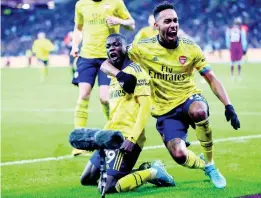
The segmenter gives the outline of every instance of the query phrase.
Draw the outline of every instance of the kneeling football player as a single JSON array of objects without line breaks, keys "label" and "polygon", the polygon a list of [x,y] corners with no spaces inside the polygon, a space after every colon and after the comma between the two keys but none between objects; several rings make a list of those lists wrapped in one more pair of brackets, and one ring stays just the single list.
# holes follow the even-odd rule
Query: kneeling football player
[{"label": "kneeling football player", "polygon": [[[143,71],[139,65],[129,60],[126,52],[127,42],[124,36],[117,34],[111,34],[106,41],[106,48],[109,62],[110,62],[120,70],[116,77],[112,77],[111,80],[109,92],[110,97],[109,101],[110,111],[110,117],[104,129],[121,131],[125,139],[120,149],[112,150],[106,150],[106,156],[105,161],[107,169],[106,171],[107,175],[105,188],[105,192],[119,192],[130,191],[147,182],[153,183],[159,186],[176,186],[172,176],[168,174],[162,162],[158,161],[152,162],[150,167],[144,170],[133,172],[132,171],[142,149],[146,138],[144,129],[151,112],[151,102],[150,97],[151,93],[149,76]],[[81,176],[81,185],[96,185],[100,175],[100,162],[102,157],[99,151],[95,151],[86,166]],[[125,83],[127,79],[128,83]]]}]

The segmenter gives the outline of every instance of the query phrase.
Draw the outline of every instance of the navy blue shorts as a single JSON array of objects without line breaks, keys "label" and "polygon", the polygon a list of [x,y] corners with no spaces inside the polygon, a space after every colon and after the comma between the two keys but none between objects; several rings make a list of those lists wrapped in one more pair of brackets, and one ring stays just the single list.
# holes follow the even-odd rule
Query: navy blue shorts
[{"label": "navy blue shorts", "polygon": [[96,77],[98,74],[98,85],[109,85],[110,83],[110,78],[108,78],[106,74],[100,70],[100,67],[102,63],[106,60],[106,58],[102,58],[88,59],[81,57],[79,57],[76,64],[77,66],[76,73],[75,71],[74,76],[72,82],[74,85],[78,85],[78,83],[82,83],[83,82],[91,84],[93,86],[95,82]]},{"label": "navy blue shorts", "polygon": [[38,59],[38,61],[42,62],[44,65],[45,66],[49,65],[48,64],[48,60],[46,60]]},{"label": "navy blue shorts", "polygon": [[186,143],[187,134],[189,126],[191,126],[195,129],[195,124],[192,120],[188,114],[189,108],[191,104],[195,101],[202,101],[206,103],[208,107],[208,115],[209,113],[209,107],[207,102],[204,97],[200,94],[195,94],[190,97],[182,104],[173,109],[169,112],[163,115],[156,117],[157,120],[156,127],[162,138],[165,144],[169,141],[175,138],[180,138],[184,140]]},{"label": "navy blue shorts", "polygon": [[[114,150],[105,150],[106,154],[106,160],[107,174],[114,177],[120,178],[130,173],[131,173],[132,170],[140,154],[141,150],[141,148],[137,145],[136,145],[133,152],[125,154],[118,149]],[[99,151],[95,151],[91,158],[90,159],[91,163],[97,168],[100,169],[100,161],[101,157],[100,156]]]}]

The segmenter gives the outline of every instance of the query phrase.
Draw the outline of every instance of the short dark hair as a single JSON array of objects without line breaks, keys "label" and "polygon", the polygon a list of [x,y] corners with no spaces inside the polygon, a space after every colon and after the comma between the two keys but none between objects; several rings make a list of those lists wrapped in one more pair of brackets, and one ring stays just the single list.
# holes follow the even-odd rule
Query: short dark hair
[{"label": "short dark hair", "polygon": [[156,5],[153,11],[154,18],[156,19],[157,16],[158,18],[159,13],[164,10],[168,9],[172,9],[175,10],[174,7],[175,6],[167,1],[165,1],[161,3],[157,5]]},{"label": "short dark hair", "polygon": [[107,38],[107,39],[110,38],[118,38],[127,45],[127,41],[126,37],[121,34],[113,33],[114,34],[110,34]]}]

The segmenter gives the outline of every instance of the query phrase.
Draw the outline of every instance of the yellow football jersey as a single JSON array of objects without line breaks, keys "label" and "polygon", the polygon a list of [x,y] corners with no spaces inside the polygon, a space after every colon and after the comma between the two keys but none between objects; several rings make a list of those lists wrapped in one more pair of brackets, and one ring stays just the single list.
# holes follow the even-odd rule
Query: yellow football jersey
[{"label": "yellow football jersey", "polygon": [[201,92],[196,86],[194,80],[194,69],[198,70],[201,75],[203,75],[211,70],[211,69],[205,59],[202,51],[199,46],[190,40],[180,37],[177,49],[167,49],[160,45],[156,35],[155,37],[141,40],[138,43],[134,42],[128,52],[130,59],[140,64],[149,75],[151,77],[152,93],[152,115],[156,116],[163,115],[184,102],[188,98],[192,95]]},{"label": "yellow football jersey", "polygon": [[154,37],[155,36],[158,34],[158,31],[155,29],[149,26],[142,28],[136,35],[134,39],[134,43],[135,41],[137,42],[141,40],[141,39]]},{"label": "yellow football jersey", "polygon": [[50,52],[54,50],[54,46],[50,40],[46,39],[36,39],[33,44],[32,49],[32,50],[35,54],[37,58],[44,61],[48,60]]},{"label": "yellow football jersey", "polygon": [[107,57],[105,45],[106,39],[110,34],[115,33],[119,33],[120,29],[120,25],[117,25],[109,27],[106,22],[106,18],[109,16],[114,16],[125,20],[126,19],[131,18],[131,16],[122,0],[103,0],[99,2],[95,2],[91,0],[81,0],[76,3],[75,10],[75,24],[83,24],[83,38],[81,51],[80,55],[85,58],[105,58]]},{"label": "yellow football jersey", "polygon": [[[149,96],[149,98],[151,94],[150,83],[150,77],[146,73],[140,66],[136,64],[131,61],[126,65],[128,65],[123,71],[130,74],[134,75],[137,79],[137,84],[135,89],[134,94],[129,94],[124,91],[119,83],[116,78],[112,77],[109,90],[109,94],[110,98],[109,100],[110,112],[110,116],[109,120],[104,128],[105,129],[118,130],[123,133],[124,137],[128,137],[132,136],[132,131],[136,122],[139,110],[139,105],[136,99],[139,96]],[[145,134],[143,131],[136,143],[142,148],[144,144],[145,140]]]}]

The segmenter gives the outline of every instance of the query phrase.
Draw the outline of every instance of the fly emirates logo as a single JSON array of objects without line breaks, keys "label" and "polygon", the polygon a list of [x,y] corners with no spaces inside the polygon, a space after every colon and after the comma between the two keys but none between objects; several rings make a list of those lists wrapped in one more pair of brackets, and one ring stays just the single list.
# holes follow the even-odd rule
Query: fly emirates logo
[{"label": "fly emirates logo", "polygon": [[149,71],[148,71],[151,78],[174,82],[180,81],[184,81],[186,77],[186,73],[173,73],[173,68],[172,68],[162,65],[161,68],[161,72],[157,72],[149,69]]}]

